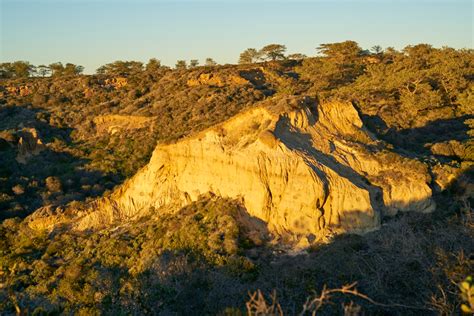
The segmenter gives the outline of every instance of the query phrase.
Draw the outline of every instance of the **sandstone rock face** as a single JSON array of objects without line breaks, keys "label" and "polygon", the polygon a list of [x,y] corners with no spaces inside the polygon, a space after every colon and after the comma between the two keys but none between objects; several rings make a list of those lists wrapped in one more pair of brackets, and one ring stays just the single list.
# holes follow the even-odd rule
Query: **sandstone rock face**
[{"label": "sandstone rock face", "polygon": [[32,90],[30,86],[25,85],[23,86],[17,86],[19,87],[10,86],[6,87],[6,90],[9,94],[24,97],[22,96],[26,96],[32,93]]},{"label": "sandstone rock face", "polygon": [[46,148],[39,136],[36,129],[32,128],[25,128],[17,134],[21,135],[18,142],[18,153],[16,159],[19,163],[25,164],[31,157],[37,155]]},{"label": "sandstone rock face", "polygon": [[126,86],[128,82],[126,77],[117,77],[115,78],[113,78],[105,79],[104,83],[104,87],[108,88],[119,89]]},{"label": "sandstone rock face", "polygon": [[96,128],[98,134],[107,133],[111,135],[121,132],[129,130],[147,128],[152,128],[155,120],[156,119],[152,117],[125,115],[102,115],[94,118],[93,122]]},{"label": "sandstone rock face", "polygon": [[[81,230],[100,227],[165,209],[169,206],[182,206],[196,200],[203,194],[212,194],[241,200],[249,214],[266,222],[269,230],[276,236],[300,244],[308,240],[321,239],[329,233],[353,232],[362,233],[376,229],[380,226],[381,217],[403,211],[430,212],[436,207],[431,199],[430,178],[425,165],[420,162],[401,157],[385,149],[383,144],[367,131],[352,104],[335,102],[319,104],[308,98],[294,98],[268,100],[258,106],[240,114],[221,124],[173,144],[158,144],[148,165],[126,182],[109,197],[100,199],[92,204],[89,209],[76,214],[72,223],[75,229]],[[43,225],[31,220],[30,226]]]},{"label": "sandstone rock face", "polygon": [[208,85],[213,86],[222,87],[226,85],[244,85],[250,83],[245,79],[236,75],[232,75],[222,76],[210,73],[200,74],[197,78],[192,78],[187,81],[187,85],[191,87],[201,85]]},{"label": "sandstone rock face", "polygon": [[452,140],[446,142],[436,143],[430,146],[430,149],[432,153],[436,155],[449,156],[455,156],[462,157],[466,156],[466,149],[461,142],[460,142],[456,140]]}]

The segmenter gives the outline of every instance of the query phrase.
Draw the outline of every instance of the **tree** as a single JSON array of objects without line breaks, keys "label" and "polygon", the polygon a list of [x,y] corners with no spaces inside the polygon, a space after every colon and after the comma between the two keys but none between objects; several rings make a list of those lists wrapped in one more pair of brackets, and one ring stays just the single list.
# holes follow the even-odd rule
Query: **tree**
[{"label": "tree", "polygon": [[42,77],[44,77],[49,74],[51,73],[51,71],[49,67],[45,65],[39,65],[37,68],[37,70],[38,74]]},{"label": "tree", "polygon": [[332,90],[331,89],[348,85],[355,81],[357,77],[363,74],[366,66],[364,62],[365,51],[362,50],[356,42],[352,41],[344,41],[346,42],[321,44],[317,49],[322,56],[314,58],[309,58],[304,60],[302,66],[297,69],[304,78],[310,81],[313,85],[312,91]]},{"label": "tree", "polygon": [[14,75],[13,74],[11,67],[11,63],[1,63],[0,66],[0,78],[10,78]]},{"label": "tree", "polygon": [[100,67],[96,69],[96,74],[102,75],[106,74],[107,70],[107,67],[104,65],[100,66]]},{"label": "tree", "polygon": [[193,60],[190,60],[190,68],[194,68],[198,66],[199,65],[199,61],[195,59],[191,59]]},{"label": "tree", "polygon": [[17,78],[26,78],[28,77],[35,72],[35,66],[31,65],[29,62],[25,61],[16,61],[10,64],[10,70],[14,77]]},{"label": "tree", "polygon": [[146,71],[156,71],[161,68],[161,61],[155,58],[151,58],[148,63],[147,63],[145,67]]},{"label": "tree", "polygon": [[57,62],[49,65],[49,69],[51,70],[51,76],[58,76],[62,75],[63,71],[64,71],[64,67],[62,63],[61,62]]},{"label": "tree", "polygon": [[178,60],[175,66],[177,70],[178,69],[187,69],[187,65],[185,60]]},{"label": "tree", "polygon": [[115,61],[115,62],[107,64],[98,68],[96,71],[97,74],[104,74],[118,76],[127,76],[139,73],[143,70],[143,63],[136,61]]},{"label": "tree", "polygon": [[383,50],[381,46],[380,45],[376,45],[372,47],[371,50],[374,54],[379,55],[383,52]]},{"label": "tree", "polygon": [[390,55],[395,55],[400,53],[393,47],[387,47],[384,51],[385,54]]},{"label": "tree", "polygon": [[37,67],[34,65],[30,65],[29,70],[28,78],[30,76],[36,76],[37,74]]},{"label": "tree", "polygon": [[393,47],[388,47],[383,51],[382,55],[385,63],[391,63],[395,60],[394,59],[399,57],[403,54],[397,50]]},{"label": "tree", "polygon": [[84,67],[81,65],[76,65],[75,69],[75,73],[78,74],[82,74],[84,70]]},{"label": "tree", "polygon": [[303,54],[299,53],[293,53],[295,54],[290,54],[288,57],[288,59],[297,60],[301,60],[307,58],[307,56]]},{"label": "tree", "polygon": [[362,55],[364,51],[363,51],[355,41],[343,41],[345,42],[331,43],[321,44],[317,49],[321,54],[330,59],[334,62],[339,63],[343,63],[352,62]]},{"label": "tree", "polygon": [[70,76],[77,75],[81,74],[83,72],[84,68],[83,66],[77,65],[71,63],[67,63],[64,68],[62,75]]},{"label": "tree", "polygon": [[206,57],[205,64],[207,66],[215,66],[217,65],[217,61],[216,63],[212,58],[208,57],[207,59]]},{"label": "tree", "polygon": [[285,45],[277,44],[269,44],[271,45],[267,45],[260,50],[260,56],[267,60],[271,60],[273,61],[278,60],[285,59],[285,55],[284,54],[286,50],[286,46]]},{"label": "tree", "polygon": [[258,51],[256,49],[252,48],[248,48],[248,49],[241,53],[240,56],[239,60],[239,64],[250,64],[256,62],[260,56]]}]

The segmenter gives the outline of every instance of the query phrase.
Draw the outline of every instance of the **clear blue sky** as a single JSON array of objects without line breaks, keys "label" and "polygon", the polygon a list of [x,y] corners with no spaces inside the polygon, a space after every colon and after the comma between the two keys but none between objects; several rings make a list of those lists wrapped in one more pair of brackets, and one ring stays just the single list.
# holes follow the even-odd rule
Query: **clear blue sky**
[{"label": "clear blue sky", "polygon": [[76,63],[85,66],[87,74],[93,72],[101,65],[116,60],[135,60],[146,61],[154,56],[167,65],[174,65],[177,59],[198,59],[202,62],[208,56],[220,63],[236,63],[239,53],[249,47],[259,48],[268,43],[281,43],[287,45],[289,53],[300,52],[311,56],[315,54],[315,48],[322,43],[342,41],[349,39],[357,41],[365,49],[377,44],[383,47],[392,46],[400,48],[410,44],[429,43],[437,47],[446,45],[457,48],[473,48],[473,0],[448,0],[442,1],[410,0],[311,1],[227,0],[178,0],[172,1],[130,0],[126,1],[98,0],[0,0],[1,35],[0,61],[27,60],[36,65],[59,61]]}]

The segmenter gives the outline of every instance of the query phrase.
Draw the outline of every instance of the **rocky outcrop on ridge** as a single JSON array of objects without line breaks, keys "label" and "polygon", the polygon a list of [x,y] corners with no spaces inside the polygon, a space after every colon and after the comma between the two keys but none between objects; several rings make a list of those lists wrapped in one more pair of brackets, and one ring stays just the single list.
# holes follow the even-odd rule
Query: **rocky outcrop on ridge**
[{"label": "rocky outcrop on ridge", "polygon": [[36,129],[34,128],[25,128],[19,132],[19,139],[17,147],[18,147],[18,153],[16,159],[19,163],[24,164],[33,156],[37,155],[47,148],[46,147],[40,138]]},{"label": "rocky outcrop on ridge", "polygon": [[151,129],[154,125],[155,118],[151,117],[140,116],[126,115],[101,115],[96,117],[92,120],[95,126],[97,133],[100,134],[107,133],[112,135],[120,132],[146,128],[147,129]]},{"label": "rocky outcrop on ridge", "polygon": [[228,75],[224,76],[218,75],[211,73],[203,73],[198,76],[194,78],[192,78],[187,81],[187,85],[191,87],[201,85],[208,85],[212,86],[221,87],[231,84],[238,85],[244,85],[249,83],[249,81],[240,76],[234,75]]},{"label": "rocky outcrop on ridge", "polygon": [[275,97],[237,115],[223,123],[171,144],[158,144],[149,163],[110,195],[94,202],[82,211],[38,211],[29,218],[31,228],[50,228],[60,222],[69,221],[74,229],[82,230],[99,228],[158,212],[169,211],[190,203],[206,193],[239,200],[250,215],[267,223],[269,231],[279,239],[303,245],[333,233],[362,233],[379,228],[382,217],[406,211],[430,212],[435,208],[429,184],[431,180],[426,165],[418,161],[402,157],[389,150],[366,129],[353,105],[347,102],[318,103],[313,99],[302,97]]}]

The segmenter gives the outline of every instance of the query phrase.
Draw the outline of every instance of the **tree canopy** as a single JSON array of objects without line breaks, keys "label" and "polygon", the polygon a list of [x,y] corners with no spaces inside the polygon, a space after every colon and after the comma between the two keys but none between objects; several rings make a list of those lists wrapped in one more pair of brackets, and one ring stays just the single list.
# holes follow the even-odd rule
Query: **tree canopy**
[{"label": "tree canopy", "polygon": [[161,61],[155,58],[151,58],[147,64],[146,63],[145,70],[150,72],[151,71],[155,71],[161,68]]},{"label": "tree canopy", "polygon": [[127,76],[143,71],[143,63],[138,61],[115,61],[115,62],[104,65],[98,68],[96,72],[99,74],[105,74],[114,75]]},{"label": "tree canopy", "polygon": [[262,59],[267,60],[272,60],[272,61],[285,59],[286,46],[285,45],[277,44],[270,44],[265,46],[260,50],[259,55],[260,55]]},{"label": "tree canopy", "polygon": [[[284,53],[286,52],[286,46],[281,44],[269,44],[258,50],[254,48],[249,48],[242,52],[239,57],[239,64],[247,64],[254,63],[258,61],[267,61],[272,60],[270,61],[282,60],[286,58]],[[296,55],[293,57],[297,57]]]},{"label": "tree canopy", "polygon": [[199,65],[199,61],[197,59],[194,59],[190,60],[190,68],[194,68],[198,66]]},{"label": "tree canopy", "polygon": [[178,69],[187,69],[187,64],[185,60],[178,60],[176,63],[175,68]]},{"label": "tree canopy", "polygon": [[36,70],[35,66],[26,61],[16,61],[12,63],[1,63],[0,66],[0,78],[25,78],[30,76],[34,74]]},{"label": "tree canopy", "polygon": [[240,54],[239,60],[239,64],[248,64],[256,62],[259,58],[260,56],[258,51],[254,48],[249,48]]},{"label": "tree canopy", "polygon": [[216,60],[215,62],[213,58],[208,57],[207,59],[206,57],[205,64],[207,66],[216,66],[217,64]]},{"label": "tree canopy", "polygon": [[63,76],[67,76],[78,75],[82,73],[84,69],[84,66],[76,65],[71,63],[67,63],[64,65],[60,62],[53,63],[47,66],[43,65],[35,66],[26,61],[16,61],[12,63],[4,63],[0,64],[0,78],[25,78],[35,76],[45,77],[46,75]]},{"label": "tree canopy", "polygon": [[301,60],[306,58],[308,57],[304,54],[298,53],[294,53],[287,56],[288,59],[297,60]]}]

